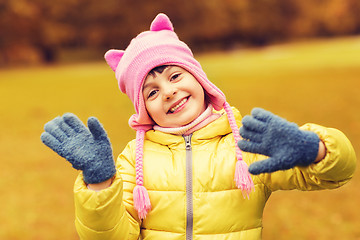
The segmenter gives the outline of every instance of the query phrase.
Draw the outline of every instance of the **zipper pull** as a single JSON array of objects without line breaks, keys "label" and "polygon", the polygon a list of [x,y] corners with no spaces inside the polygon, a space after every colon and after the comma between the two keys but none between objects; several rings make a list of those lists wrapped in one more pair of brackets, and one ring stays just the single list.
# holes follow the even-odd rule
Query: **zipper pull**
[{"label": "zipper pull", "polygon": [[184,136],[186,150],[191,150],[191,138],[192,134],[188,135],[184,135],[183,138]]}]

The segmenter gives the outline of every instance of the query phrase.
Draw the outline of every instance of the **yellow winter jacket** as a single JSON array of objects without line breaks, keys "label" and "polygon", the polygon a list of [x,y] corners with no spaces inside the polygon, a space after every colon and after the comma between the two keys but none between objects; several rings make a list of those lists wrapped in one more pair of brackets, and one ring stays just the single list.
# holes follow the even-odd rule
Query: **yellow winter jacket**
[{"label": "yellow winter jacket", "polygon": [[[252,176],[255,186],[255,192],[251,192],[250,199],[244,199],[240,190],[236,188],[234,181],[234,172],[236,160],[234,148],[235,144],[228,121],[227,116],[222,112],[223,116],[191,135],[191,148],[186,149],[184,137],[151,130],[146,133],[144,147],[144,185],[148,190],[152,206],[151,210],[144,221],[140,222],[133,207],[133,197],[132,192],[135,185],[135,141],[130,141],[116,161],[117,171],[114,181],[110,187],[98,192],[89,190],[84,182],[81,173],[76,181],[74,189],[76,216],[75,224],[80,238],[89,240],[96,239],[115,239],[122,240],[127,239],[136,240],[141,236],[145,240],[186,240],[191,239],[198,240],[247,239],[245,240],[261,239],[263,210],[266,202],[273,191],[295,189],[306,190],[330,189],[339,187],[351,179],[355,169],[356,157],[353,149],[347,138],[338,130],[311,124],[303,125],[302,129],[316,132],[325,144],[327,151],[326,157],[320,162],[306,167],[298,167],[285,171],[280,171],[270,174],[262,174],[258,176]],[[250,164],[266,157],[254,154],[244,153],[244,161]],[[233,109],[238,125],[241,125],[241,116],[237,110]],[[185,188],[188,183],[192,187]]]}]

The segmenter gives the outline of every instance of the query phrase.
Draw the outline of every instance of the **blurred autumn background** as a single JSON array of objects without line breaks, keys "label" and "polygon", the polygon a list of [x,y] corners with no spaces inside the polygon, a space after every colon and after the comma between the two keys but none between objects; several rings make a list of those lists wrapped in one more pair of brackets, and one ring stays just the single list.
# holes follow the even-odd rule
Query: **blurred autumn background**
[{"label": "blurred autumn background", "polygon": [[50,1],[40,0],[2,0],[0,4],[0,49],[2,53],[0,57],[0,65],[15,63],[40,62],[54,62],[58,60],[62,52],[82,49],[103,51],[111,47],[125,48],[129,40],[141,31],[148,29],[149,21],[160,11],[165,12],[170,16],[179,36],[195,50],[206,50],[215,48],[224,49],[230,49],[241,46],[262,46],[276,42],[282,42],[302,38],[325,37],[360,34],[360,2],[356,0],[316,0],[312,1],[290,0],[264,0],[260,1],[240,0],[222,0],[170,1],[161,0],[151,1],[129,0],[108,0],[100,2],[95,0],[54,0]]},{"label": "blurred autumn background", "polygon": [[[196,0],[192,1],[88,0],[0,0],[0,164],[0,188],[2,195],[2,209],[0,213],[0,239],[78,239],[74,225],[74,213],[72,188],[77,172],[66,162],[39,142],[44,123],[66,112],[75,112],[84,122],[90,116],[97,116],[108,131],[115,157],[135,134],[127,125],[128,118],[134,112],[131,102],[119,91],[113,73],[103,60],[104,53],[111,48],[124,49],[132,38],[142,31],[149,29],[150,23],[159,11],[169,16],[179,37],[191,47],[211,80],[224,91],[230,103],[239,108],[243,115],[248,114],[253,107],[262,107],[299,124],[310,122],[341,129],[350,139],[359,157],[360,149],[360,96],[357,91],[360,87],[360,0],[315,0],[311,1],[291,0]],[[306,192],[292,191],[275,192],[264,211],[264,239],[360,239],[360,211],[358,206],[360,197],[359,171],[356,172],[352,181],[340,189],[330,191]]]}]

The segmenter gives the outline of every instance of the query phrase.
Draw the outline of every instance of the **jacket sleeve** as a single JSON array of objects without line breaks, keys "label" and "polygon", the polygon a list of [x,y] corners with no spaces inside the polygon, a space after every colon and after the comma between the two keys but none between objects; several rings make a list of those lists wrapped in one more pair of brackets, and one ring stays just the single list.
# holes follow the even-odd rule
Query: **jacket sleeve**
[{"label": "jacket sleeve", "polygon": [[133,142],[130,142],[119,156],[116,162],[117,171],[115,177],[111,186],[100,191],[89,190],[83,180],[82,172],[76,180],[74,188],[75,208],[75,225],[78,233],[81,239],[92,240],[99,239],[123,239],[134,240],[138,239],[140,233],[139,220],[133,207],[132,194],[132,190],[135,185],[135,174],[133,150]]},{"label": "jacket sleeve", "polygon": [[[327,128],[314,124],[306,124],[300,128],[304,130],[312,131],[318,134],[321,140],[326,145],[326,157],[319,162],[312,164],[306,167],[296,167],[292,169],[284,171],[279,171],[269,174],[259,174],[259,180],[268,187],[270,191],[283,190],[290,190],[292,189],[305,190],[334,189],[343,185],[351,179],[354,173],[356,165],[356,157],[355,152],[350,142],[344,134],[338,130],[333,128]],[[264,159],[264,156],[257,155],[253,159],[260,158]]]}]

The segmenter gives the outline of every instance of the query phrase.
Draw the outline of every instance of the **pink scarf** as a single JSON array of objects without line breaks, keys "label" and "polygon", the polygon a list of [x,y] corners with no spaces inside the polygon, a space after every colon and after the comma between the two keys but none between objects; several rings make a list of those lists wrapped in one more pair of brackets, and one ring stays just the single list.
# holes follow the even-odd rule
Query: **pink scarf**
[{"label": "pink scarf", "polygon": [[213,108],[211,104],[209,104],[205,111],[201,114],[194,120],[188,124],[180,127],[171,128],[163,127],[156,125],[154,125],[153,129],[156,130],[163,132],[168,133],[179,135],[188,135],[199,129],[203,127],[220,117],[220,114],[213,113]]}]

